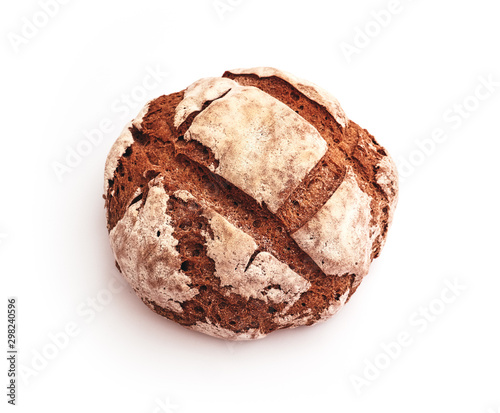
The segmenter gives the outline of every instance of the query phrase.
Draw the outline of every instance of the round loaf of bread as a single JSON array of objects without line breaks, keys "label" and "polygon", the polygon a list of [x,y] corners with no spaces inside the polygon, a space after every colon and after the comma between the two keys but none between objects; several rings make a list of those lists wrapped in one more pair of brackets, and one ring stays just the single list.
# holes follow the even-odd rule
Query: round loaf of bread
[{"label": "round loaf of bread", "polygon": [[118,268],[144,303],[157,313],[193,330],[224,339],[243,340],[260,338],[275,330],[313,324],[331,317],[347,302],[369,270],[370,262],[380,254],[392,219],[398,196],[397,172],[391,157],[367,131],[348,119],[336,99],[318,86],[273,68],[228,70],[222,77],[201,79],[182,91],[154,99],[127,125],[111,149],[106,162],[104,195],[110,241]]}]

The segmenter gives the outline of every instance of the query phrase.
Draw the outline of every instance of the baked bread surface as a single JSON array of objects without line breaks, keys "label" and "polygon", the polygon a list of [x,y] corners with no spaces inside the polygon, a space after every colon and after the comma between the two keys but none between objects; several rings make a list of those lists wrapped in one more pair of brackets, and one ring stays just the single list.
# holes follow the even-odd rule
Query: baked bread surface
[{"label": "baked bread surface", "polygon": [[275,330],[313,324],[331,317],[348,301],[368,271],[371,262],[382,250],[397,202],[398,188],[396,168],[390,156],[367,131],[348,119],[337,100],[318,86],[273,68],[228,70],[222,77],[201,79],[182,91],[154,99],[127,125],[111,149],[106,162],[104,195],[109,235],[118,268],[145,304],[159,314],[191,329],[224,339],[243,340],[260,338]]}]

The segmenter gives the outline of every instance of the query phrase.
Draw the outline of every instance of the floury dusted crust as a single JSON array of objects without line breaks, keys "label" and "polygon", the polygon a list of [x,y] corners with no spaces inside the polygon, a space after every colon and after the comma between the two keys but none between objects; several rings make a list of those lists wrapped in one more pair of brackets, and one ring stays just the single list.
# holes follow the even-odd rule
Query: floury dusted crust
[{"label": "floury dusted crust", "polygon": [[325,274],[338,275],[349,273],[354,273],[363,276],[368,273],[372,246],[369,233],[371,215],[370,210],[370,197],[359,188],[350,166],[342,183],[327,202],[320,209],[304,226],[291,235],[298,244],[317,264]]},{"label": "floury dusted crust", "polygon": [[173,235],[175,229],[170,225],[171,219],[165,212],[167,202],[169,198],[164,189],[160,180],[152,180],[147,199],[143,204],[142,200],[128,208],[127,212],[110,233],[110,242],[124,275],[137,292],[149,296],[159,305],[177,312],[183,312],[180,303],[196,296],[199,290],[190,287],[191,279],[181,271],[181,262],[179,254],[175,248],[178,242]]},{"label": "floury dusted crust", "polygon": [[212,151],[218,163],[217,167],[210,166],[212,171],[235,185],[260,203],[265,202],[271,212],[276,213],[284,201],[325,154],[328,147],[315,128],[287,106],[255,87],[241,87],[236,84],[226,94],[215,101],[196,117],[184,136],[187,141],[194,139]]},{"label": "floury dusted crust", "polygon": [[118,267],[140,298],[156,312],[190,329],[224,339],[245,340],[260,338],[278,329],[314,324],[332,316],[344,306],[368,272],[371,261],[379,255],[384,244],[397,201],[397,173],[391,158],[369,133],[348,119],[336,99],[318,86],[273,68],[235,69],[218,78],[201,79],[183,91],[152,100],[126,128],[111,150],[106,163],[105,194],[109,236]]}]

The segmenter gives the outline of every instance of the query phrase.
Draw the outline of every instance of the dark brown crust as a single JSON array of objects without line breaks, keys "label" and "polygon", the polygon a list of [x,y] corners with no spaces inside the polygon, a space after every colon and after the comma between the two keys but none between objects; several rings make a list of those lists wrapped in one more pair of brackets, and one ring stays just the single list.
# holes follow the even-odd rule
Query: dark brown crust
[{"label": "dark brown crust", "polygon": [[[131,203],[148,199],[148,181],[160,174],[164,179],[164,187],[170,198],[168,206],[174,229],[174,236],[179,242],[176,248],[183,263],[183,270],[192,280],[193,286],[201,292],[193,298],[181,304],[184,311],[179,313],[164,309],[142,296],[144,301],[158,313],[185,326],[208,320],[238,334],[256,328],[265,334],[288,325],[277,325],[273,320],[273,314],[285,307],[287,303],[269,304],[262,300],[244,298],[221,287],[219,278],[215,276],[215,264],[207,255],[203,231],[211,232],[208,222],[201,214],[200,204],[208,206],[223,216],[234,225],[253,237],[258,246],[258,251],[268,251],[311,283],[311,287],[291,308],[287,314],[303,316],[310,309],[313,315],[308,325],[320,320],[320,314],[349,289],[349,298],[360,283],[355,281],[356,275],[326,276],[309,256],[300,249],[290,235],[307,222],[332,195],[344,179],[346,165],[352,165],[360,176],[359,183],[364,191],[379,200],[386,195],[374,183],[375,165],[384,154],[371,151],[363,152],[362,142],[370,138],[375,146],[383,150],[368,133],[351,122],[344,131],[324,108],[306,97],[280,78],[260,78],[250,75],[226,75],[243,85],[255,86],[286,104],[314,126],[328,143],[328,152],[287,200],[275,215],[236,187],[210,171],[209,167],[217,167],[217,161],[210,150],[196,141],[184,141],[183,135],[199,112],[193,113],[177,130],[174,126],[175,109],[184,96],[182,92],[160,97],[152,102],[142,124],[142,131],[132,128],[134,143],[121,158],[105,195],[109,232],[123,216]],[[381,207],[379,201],[372,204],[372,220],[382,226],[387,223],[387,208]],[[198,201],[187,203],[172,195],[176,190],[188,190]],[[143,190],[139,198],[131,199],[139,186]],[[378,246],[385,235],[379,237]],[[373,256],[379,252],[375,246]],[[207,101],[202,110],[211,103]]]}]

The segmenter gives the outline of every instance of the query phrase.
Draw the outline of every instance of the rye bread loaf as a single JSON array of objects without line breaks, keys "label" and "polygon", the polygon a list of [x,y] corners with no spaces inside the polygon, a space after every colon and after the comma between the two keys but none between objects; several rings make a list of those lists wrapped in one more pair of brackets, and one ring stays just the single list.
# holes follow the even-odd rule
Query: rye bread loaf
[{"label": "rye bread loaf", "polygon": [[348,119],[335,98],[315,85],[272,67],[228,71],[220,78],[201,79],[182,91],[152,100],[124,130],[111,149],[106,162],[104,194],[110,240],[118,268],[145,304],[159,314],[191,329],[224,339],[242,340],[260,338],[277,329],[315,324],[332,316],[348,301],[368,271],[371,261],[381,253],[396,205],[398,190],[396,169],[391,158],[369,133]]}]

